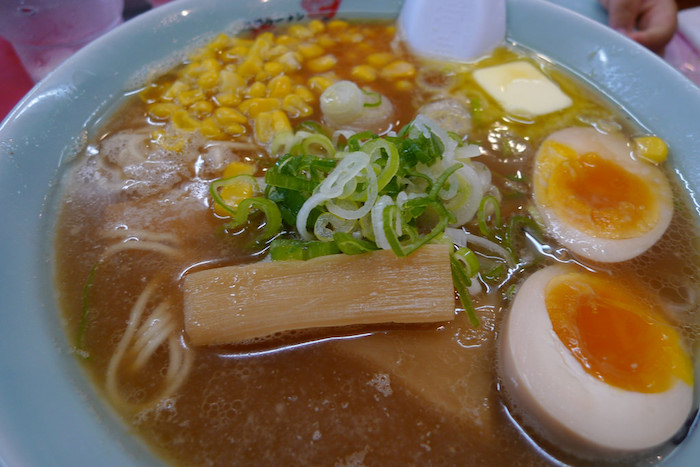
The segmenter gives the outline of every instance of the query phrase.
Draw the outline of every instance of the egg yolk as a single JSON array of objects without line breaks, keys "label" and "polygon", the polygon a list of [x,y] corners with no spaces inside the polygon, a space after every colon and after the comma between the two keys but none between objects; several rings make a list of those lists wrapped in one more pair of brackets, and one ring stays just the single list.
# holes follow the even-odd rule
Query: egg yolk
[{"label": "egg yolk", "polygon": [[545,304],[555,332],[561,341],[589,374],[606,383],[626,390],[645,393],[654,393],[666,391],[679,379],[691,386],[693,379],[690,358],[682,347],[678,333],[658,312],[654,304],[637,291],[633,291],[609,279],[605,279],[590,273],[572,272],[553,278],[548,284],[545,291]]},{"label": "egg yolk", "polygon": [[548,141],[549,150],[566,156],[557,159],[552,166],[546,192],[547,202],[553,210],[564,222],[589,235],[600,238],[619,239],[637,237],[651,230],[657,222],[659,215],[659,205],[648,183],[641,177],[630,172],[618,164],[595,153],[576,154],[573,150],[559,143]]}]

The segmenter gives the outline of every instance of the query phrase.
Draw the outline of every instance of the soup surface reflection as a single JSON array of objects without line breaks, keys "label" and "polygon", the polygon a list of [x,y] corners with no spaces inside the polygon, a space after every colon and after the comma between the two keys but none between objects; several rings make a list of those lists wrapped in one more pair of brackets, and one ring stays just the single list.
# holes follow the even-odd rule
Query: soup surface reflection
[{"label": "soup surface reflection", "polygon": [[[183,64],[154,79],[126,103],[95,136],[64,177],[62,208],[56,230],[56,281],[69,339],[91,379],[134,431],[166,461],[178,465],[506,465],[552,464],[554,458],[567,462],[586,463],[528,427],[520,429],[521,414],[511,415],[500,391],[498,343],[504,317],[520,284],[534,272],[552,264],[572,264],[626,278],[654,292],[690,355],[696,355],[700,255],[695,215],[670,170],[664,172],[672,182],[674,211],[667,231],[650,249],[631,259],[613,263],[595,262],[570,251],[547,232],[537,236],[527,225],[543,226],[532,199],[535,153],[548,135],[573,125],[632,138],[644,135],[623,113],[562,71],[519,48],[507,44],[473,64],[428,63],[409,54],[397,38],[394,24],[335,21],[297,24],[270,31],[219,37],[191,54]],[[192,346],[184,329],[182,280],[186,275],[205,269],[258,262],[267,255],[267,246],[250,247],[261,219],[252,215],[246,228],[225,229],[226,213],[216,212],[208,186],[235,162],[252,168],[252,176],[263,177],[281,156],[274,149],[279,133],[303,127],[334,134],[318,100],[325,90],[344,79],[365,89],[365,109],[390,102],[391,110],[365,128],[345,128],[340,140],[363,129],[382,134],[397,132],[429,104],[444,103],[432,115],[454,124],[450,130],[461,140],[480,146],[474,161],[486,167],[504,226],[515,218],[528,220],[515,228],[517,260],[511,266],[493,250],[470,244],[482,266],[471,295],[480,326],[472,325],[459,300],[455,300],[455,320],[431,324],[382,324],[292,331],[231,345]],[[572,100],[566,108],[535,116],[508,114],[474,79],[473,71],[518,60],[535,65]],[[632,458],[650,460],[674,447],[668,443]],[[302,299],[312,292],[301,283],[287,292],[290,300]],[[476,216],[465,223],[466,231],[482,238]],[[494,223],[495,213],[487,212],[487,223]]]}]

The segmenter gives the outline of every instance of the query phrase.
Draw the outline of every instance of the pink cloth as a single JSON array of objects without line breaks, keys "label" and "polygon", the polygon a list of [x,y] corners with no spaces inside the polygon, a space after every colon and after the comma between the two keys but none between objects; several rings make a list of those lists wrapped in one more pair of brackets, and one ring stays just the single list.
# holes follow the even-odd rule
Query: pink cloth
[{"label": "pink cloth", "polygon": [[0,38],[0,120],[1,122],[23,96],[33,87],[33,83],[27,73],[24,69],[11,44],[2,38]]}]

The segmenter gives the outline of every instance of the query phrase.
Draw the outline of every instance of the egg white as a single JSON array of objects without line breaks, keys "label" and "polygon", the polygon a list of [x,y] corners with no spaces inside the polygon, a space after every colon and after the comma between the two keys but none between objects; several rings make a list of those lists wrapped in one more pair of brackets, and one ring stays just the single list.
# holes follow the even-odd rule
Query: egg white
[{"label": "egg white", "polygon": [[555,265],[538,271],[523,283],[507,315],[499,349],[499,368],[503,389],[515,413],[521,416],[524,422],[562,448],[585,457],[635,452],[656,446],[671,438],[683,425],[691,409],[694,389],[680,380],[669,390],[659,393],[641,393],[625,390],[606,384],[588,373],[560,340],[554,330],[545,305],[545,287],[551,279],[570,270],[568,266]]},{"label": "egg white", "polygon": [[[670,223],[673,213],[672,192],[667,179],[659,168],[647,162],[635,159],[628,141],[620,136],[602,133],[591,127],[572,127],[555,132],[546,139],[566,145],[580,154],[593,152],[608,160],[612,161],[645,180],[655,194],[660,206],[659,217],[652,229],[635,237],[616,239],[595,237],[576,228],[559,217],[547,204],[546,200],[540,199],[535,189],[534,201],[549,233],[574,253],[598,262],[620,262],[636,257],[648,249],[660,239]],[[538,162],[539,150],[535,160],[535,179],[537,184],[539,166]],[[546,183],[541,175],[539,183]]]}]

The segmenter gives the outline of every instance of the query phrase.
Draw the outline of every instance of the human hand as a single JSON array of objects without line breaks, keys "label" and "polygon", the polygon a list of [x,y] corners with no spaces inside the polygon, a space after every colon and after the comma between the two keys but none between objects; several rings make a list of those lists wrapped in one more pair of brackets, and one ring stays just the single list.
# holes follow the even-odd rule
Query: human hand
[{"label": "human hand", "polygon": [[674,0],[598,0],[609,11],[609,26],[657,53],[661,53],[674,34],[677,26],[677,6]]}]

